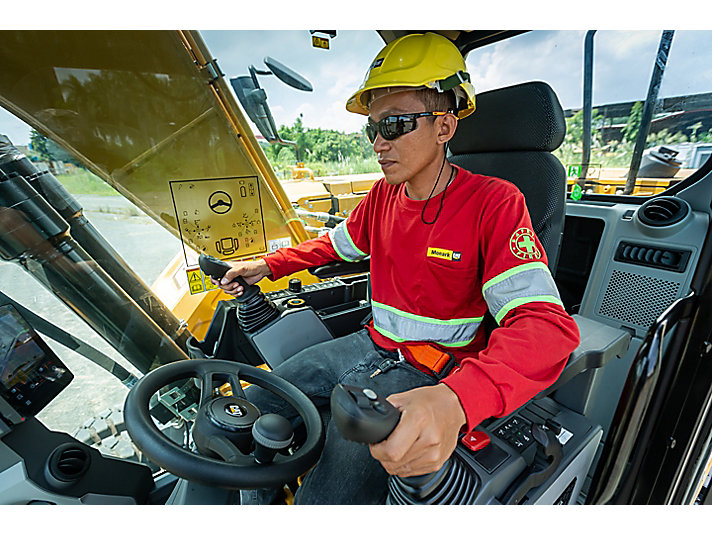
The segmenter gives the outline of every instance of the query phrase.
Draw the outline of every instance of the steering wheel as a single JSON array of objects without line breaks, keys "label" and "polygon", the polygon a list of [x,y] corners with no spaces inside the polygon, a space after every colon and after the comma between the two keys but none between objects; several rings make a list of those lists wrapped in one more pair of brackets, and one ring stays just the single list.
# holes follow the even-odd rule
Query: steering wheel
[{"label": "steering wheel", "polygon": [[[138,448],[153,462],[179,477],[199,483],[229,489],[254,489],[278,486],[296,478],[305,472],[317,461],[324,444],[324,436],[321,419],[316,408],[307,396],[292,384],[274,374],[246,364],[221,360],[185,360],[166,364],[150,372],[140,379],[130,391],[125,401],[124,418],[130,436]],[[241,379],[264,388],[280,397],[293,407],[304,421],[306,428],[306,441],[293,455],[276,455],[272,463],[258,463],[250,452],[252,426],[260,414],[259,410],[247,400],[240,383]],[[193,427],[194,440],[200,450],[220,459],[194,453],[173,442],[155,426],[149,412],[149,401],[156,391],[179,380],[197,378],[201,385],[201,395],[198,412]],[[229,382],[233,396],[213,398],[214,387]],[[197,426],[201,428],[201,445],[196,437]]]}]

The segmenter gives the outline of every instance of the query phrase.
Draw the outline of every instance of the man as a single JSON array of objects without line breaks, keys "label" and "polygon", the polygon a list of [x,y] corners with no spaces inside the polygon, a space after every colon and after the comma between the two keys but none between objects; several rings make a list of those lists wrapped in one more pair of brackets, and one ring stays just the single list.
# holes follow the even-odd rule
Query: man
[{"label": "man", "polygon": [[[347,110],[368,116],[367,132],[384,174],[347,220],[325,235],[289,249],[281,249],[259,261],[235,263],[218,285],[230,295],[240,295],[243,289],[231,280],[241,274],[250,285],[266,276],[276,279],[310,266],[341,259],[353,262],[371,255],[373,320],[366,330],[304,350],[273,370],[299,387],[321,408],[327,409],[331,390],[339,382],[374,389],[401,410],[401,420],[387,441],[367,447],[343,440],[327,415],[326,442],[320,461],[307,475],[295,498],[295,503],[381,503],[385,500],[387,474],[409,477],[438,470],[455,449],[459,431],[470,430],[488,417],[508,414],[555,381],[579,339],[575,323],[563,309],[541,245],[532,229],[524,198],[515,186],[503,180],[473,174],[452,165],[446,159],[447,144],[456,132],[457,121],[475,111],[474,93],[460,51],[446,38],[430,33],[405,36],[385,46],[371,65],[362,87],[348,100]],[[277,397],[252,387],[251,399],[265,412],[293,415]],[[481,324],[488,309],[499,325],[488,338]],[[258,501],[259,494],[242,495]]]}]

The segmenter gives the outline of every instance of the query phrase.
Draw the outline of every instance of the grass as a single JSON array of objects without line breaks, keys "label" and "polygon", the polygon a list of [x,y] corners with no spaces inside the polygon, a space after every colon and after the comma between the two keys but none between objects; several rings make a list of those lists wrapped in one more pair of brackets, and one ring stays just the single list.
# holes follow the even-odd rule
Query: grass
[{"label": "grass", "polygon": [[[315,177],[347,175],[371,173],[380,171],[380,167],[375,157],[367,158],[344,158],[339,161],[306,161],[305,166],[313,171]],[[276,175],[282,179],[287,179],[291,178],[291,171],[289,167],[295,163],[283,163],[279,161],[275,162],[271,161]]]},{"label": "grass", "polygon": [[89,171],[84,169],[77,169],[69,173],[57,175],[57,178],[71,194],[88,194],[108,196],[115,195],[119,195],[119,193],[109,185]]},{"label": "grass", "polygon": [[[380,167],[375,157],[371,158],[345,158],[340,161],[308,161],[304,164],[313,171],[315,176],[328,176],[371,173],[380,171]],[[64,185],[71,194],[87,194],[107,196],[120,195],[117,191],[91,172],[84,169],[76,169],[68,173],[57,175],[57,179]],[[291,178],[291,171],[288,165],[281,162],[272,162],[276,175],[280,178]]]}]

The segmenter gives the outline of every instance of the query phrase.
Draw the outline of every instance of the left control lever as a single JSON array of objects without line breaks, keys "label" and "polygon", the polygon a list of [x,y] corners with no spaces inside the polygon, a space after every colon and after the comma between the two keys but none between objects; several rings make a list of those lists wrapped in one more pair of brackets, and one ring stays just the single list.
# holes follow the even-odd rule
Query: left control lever
[{"label": "left control lever", "polygon": [[[229,264],[219,259],[207,254],[201,253],[199,257],[199,267],[205,274],[219,281],[231,267]],[[247,300],[256,293],[260,291],[258,287],[247,284],[243,277],[238,275],[232,280],[243,287],[244,291],[242,296],[235,298],[239,302]]]}]

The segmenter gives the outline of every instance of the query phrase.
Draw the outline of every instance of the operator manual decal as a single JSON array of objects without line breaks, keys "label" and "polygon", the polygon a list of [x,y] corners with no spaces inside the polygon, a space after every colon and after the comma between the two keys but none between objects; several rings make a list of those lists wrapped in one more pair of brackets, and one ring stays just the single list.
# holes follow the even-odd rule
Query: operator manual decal
[{"label": "operator manual decal", "polygon": [[187,265],[187,247],[191,246],[201,252],[223,259],[261,254],[267,251],[258,177],[249,176],[212,179],[170,181],[170,188]]}]

